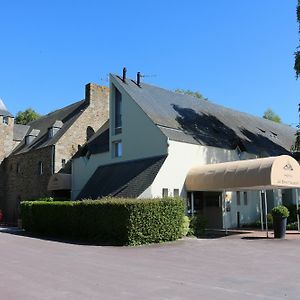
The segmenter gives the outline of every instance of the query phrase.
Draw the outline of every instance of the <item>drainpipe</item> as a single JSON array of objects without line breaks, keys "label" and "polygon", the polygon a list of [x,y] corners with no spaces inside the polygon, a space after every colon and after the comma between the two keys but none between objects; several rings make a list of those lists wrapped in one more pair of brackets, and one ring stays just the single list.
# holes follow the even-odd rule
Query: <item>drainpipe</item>
[{"label": "drainpipe", "polygon": [[51,150],[51,168],[52,176],[55,172],[55,145],[52,145]]}]

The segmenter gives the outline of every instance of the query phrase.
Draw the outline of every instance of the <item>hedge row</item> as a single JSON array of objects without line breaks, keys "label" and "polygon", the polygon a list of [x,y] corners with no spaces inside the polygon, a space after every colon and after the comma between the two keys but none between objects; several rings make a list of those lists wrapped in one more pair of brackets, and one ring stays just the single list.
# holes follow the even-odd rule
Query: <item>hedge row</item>
[{"label": "hedge row", "polygon": [[118,245],[136,245],[176,240],[181,237],[184,209],[184,201],[180,198],[148,199],[126,199],[106,198],[101,200],[90,200],[63,202],[25,201],[21,203],[21,213],[23,226],[26,231],[58,237],[82,239],[97,242],[101,242]]}]

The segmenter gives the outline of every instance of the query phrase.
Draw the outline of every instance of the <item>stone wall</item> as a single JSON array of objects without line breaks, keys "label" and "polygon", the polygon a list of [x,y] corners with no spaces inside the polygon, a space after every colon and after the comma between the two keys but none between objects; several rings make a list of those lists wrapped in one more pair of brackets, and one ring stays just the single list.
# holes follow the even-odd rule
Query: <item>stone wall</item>
[{"label": "stone wall", "polygon": [[[5,176],[5,197],[4,201],[5,217],[6,221],[10,223],[17,220],[19,212],[19,205],[20,201],[26,200],[34,198],[50,196],[52,194],[47,191],[48,182],[52,174],[52,146],[51,146],[17,155],[10,156],[4,160]],[[39,163],[42,163],[43,169],[42,175],[40,173],[40,168]]]},{"label": "stone wall", "polygon": [[0,209],[2,209],[4,204],[5,186],[5,169],[3,161],[11,152],[13,150],[14,144],[13,137],[13,133],[14,119],[10,117],[8,117],[8,124],[4,124],[3,121],[3,116],[0,116]]},{"label": "stone wall", "polygon": [[[41,149],[34,149],[22,154],[12,155],[6,158],[3,163],[2,172],[0,167],[0,175],[3,180],[0,180],[0,188],[2,188],[2,195],[0,194],[0,209],[4,208],[7,222],[15,223],[19,215],[19,202],[25,200],[42,197],[51,196],[52,193],[47,190],[47,186],[50,178],[53,173],[62,172],[67,173],[71,172],[70,164],[71,159],[77,151],[79,146],[82,146],[87,140],[87,135],[90,135],[91,127],[95,132],[108,120],[108,110],[109,89],[106,87],[102,87],[96,84],[88,84],[86,87],[86,95],[85,99],[87,106],[80,114],[73,123],[55,145],[46,147]],[[40,161],[43,165],[43,174],[39,174],[39,165]],[[13,129],[10,138],[11,144],[8,146],[13,147]],[[66,161],[66,167],[62,169],[62,160]],[[0,132],[1,136],[3,135],[8,136],[6,132]]]},{"label": "stone wall", "polygon": [[0,165],[3,160],[6,157],[10,154],[14,146],[13,135],[14,118],[8,117],[8,124],[4,124],[3,121],[3,116],[0,116]]},{"label": "stone wall", "polygon": [[[100,86],[96,84],[91,83],[86,85],[86,94],[85,101],[87,102],[88,106],[81,114],[64,135],[60,138],[56,144],[55,159],[55,173],[60,172],[71,173],[71,165],[70,161],[74,155],[79,150],[77,149],[86,143],[91,127],[95,132],[108,120],[109,114],[108,102],[109,100],[109,87]],[[67,164],[65,169],[62,169],[62,162],[63,158]]]}]

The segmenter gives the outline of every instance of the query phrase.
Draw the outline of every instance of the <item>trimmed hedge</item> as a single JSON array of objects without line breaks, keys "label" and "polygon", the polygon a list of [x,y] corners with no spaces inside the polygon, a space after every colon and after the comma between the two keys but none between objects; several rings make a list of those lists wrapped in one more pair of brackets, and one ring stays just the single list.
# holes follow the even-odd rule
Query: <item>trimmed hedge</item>
[{"label": "trimmed hedge", "polygon": [[175,240],[181,237],[181,233],[184,211],[184,200],[180,198],[146,199],[133,199],[105,198],[100,200],[91,200],[60,202],[30,201],[25,201],[21,203],[21,209],[22,223],[25,230],[30,232],[58,237],[81,239],[98,242],[120,245],[138,245],[150,243],[156,243]]}]

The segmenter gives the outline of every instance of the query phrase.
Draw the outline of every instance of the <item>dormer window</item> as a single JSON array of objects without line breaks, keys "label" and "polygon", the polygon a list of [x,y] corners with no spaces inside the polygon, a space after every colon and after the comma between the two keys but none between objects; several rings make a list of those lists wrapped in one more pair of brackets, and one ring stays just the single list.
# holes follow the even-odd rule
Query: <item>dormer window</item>
[{"label": "dormer window", "polygon": [[38,135],[40,132],[40,130],[34,129],[29,133],[29,134],[25,136],[25,143],[26,145],[30,145]]},{"label": "dormer window", "polygon": [[8,125],[9,121],[9,118],[7,116],[3,116],[3,122],[2,120],[3,124]]},{"label": "dormer window", "polygon": [[49,128],[48,129],[48,138],[50,139],[55,136],[56,133],[62,128],[63,124],[63,122],[58,120]]}]

